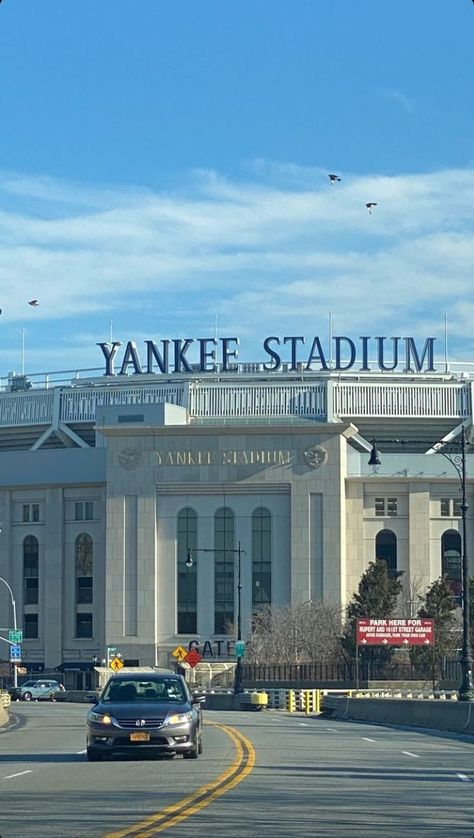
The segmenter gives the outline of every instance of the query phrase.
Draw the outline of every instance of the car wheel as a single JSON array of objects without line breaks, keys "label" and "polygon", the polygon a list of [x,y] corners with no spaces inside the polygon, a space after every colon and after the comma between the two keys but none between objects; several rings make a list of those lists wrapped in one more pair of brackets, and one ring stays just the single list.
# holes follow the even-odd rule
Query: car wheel
[{"label": "car wheel", "polygon": [[55,693],[51,693],[49,698],[51,702],[55,702],[57,699],[56,700],[56,695]]},{"label": "car wheel", "polygon": [[202,737],[200,737],[199,740],[198,749],[198,753],[201,754],[203,753]]},{"label": "car wheel", "polygon": [[100,753],[96,750],[92,748],[87,748],[87,760],[90,761],[101,761],[102,759],[102,754]]},{"label": "car wheel", "polygon": [[29,692],[25,692],[23,695],[23,700],[26,701],[31,701],[32,697],[32,694]]},{"label": "car wheel", "polygon": [[197,759],[198,757],[199,751],[199,747],[197,741],[192,749],[192,750],[184,752],[183,755],[184,759]]}]

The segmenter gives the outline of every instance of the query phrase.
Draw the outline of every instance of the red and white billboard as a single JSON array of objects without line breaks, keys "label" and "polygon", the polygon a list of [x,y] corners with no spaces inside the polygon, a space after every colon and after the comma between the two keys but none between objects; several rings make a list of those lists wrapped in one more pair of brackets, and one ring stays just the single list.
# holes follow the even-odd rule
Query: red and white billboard
[{"label": "red and white billboard", "polygon": [[359,618],[357,624],[356,641],[358,645],[378,645],[405,646],[432,645],[434,641],[434,619],[401,619],[397,618],[383,619]]}]

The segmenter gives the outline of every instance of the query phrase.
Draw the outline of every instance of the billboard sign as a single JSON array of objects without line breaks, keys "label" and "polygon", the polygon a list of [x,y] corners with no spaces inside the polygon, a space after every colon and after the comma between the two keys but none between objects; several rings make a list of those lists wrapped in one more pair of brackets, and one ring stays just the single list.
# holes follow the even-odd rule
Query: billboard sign
[{"label": "billboard sign", "polygon": [[373,645],[408,646],[432,645],[434,641],[434,620],[427,618],[402,619],[398,618],[383,619],[361,618],[357,620],[356,635],[356,641],[358,646]]}]

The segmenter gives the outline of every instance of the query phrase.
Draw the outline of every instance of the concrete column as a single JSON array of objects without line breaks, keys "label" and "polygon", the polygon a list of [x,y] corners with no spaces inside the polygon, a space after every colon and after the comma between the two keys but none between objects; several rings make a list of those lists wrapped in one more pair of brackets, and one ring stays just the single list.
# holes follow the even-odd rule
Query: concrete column
[{"label": "concrete column", "polygon": [[440,573],[434,573],[434,562],[430,556],[430,497],[429,484],[421,483],[414,483],[409,486],[408,495],[409,518],[408,525],[409,536],[408,534],[409,552],[408,570],[410,581],[421,579],[422,589],[426,589],[432,581]]},{"label": "concrete column", "polygon": [[63,638],[64,634],[63,613],[63,548],[64,534],[63,489],[46,489],[44,497],[44,504],[45,516],[44,527],[39,539],[40,594],[39,621],[39,635],[44,640],[45,658],[45,669],[53,669],[62,662]]}]

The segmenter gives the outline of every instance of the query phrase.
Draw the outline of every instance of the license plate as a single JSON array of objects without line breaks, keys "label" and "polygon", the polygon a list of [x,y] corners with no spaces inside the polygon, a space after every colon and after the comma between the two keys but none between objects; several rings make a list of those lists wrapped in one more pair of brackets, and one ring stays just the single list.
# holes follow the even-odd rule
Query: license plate
[{"label": "license plate", "polygon": [[147,732],[134,732],[130,734],[130,741],[136,741],[145,742],[150,741],[150,734]]}]

